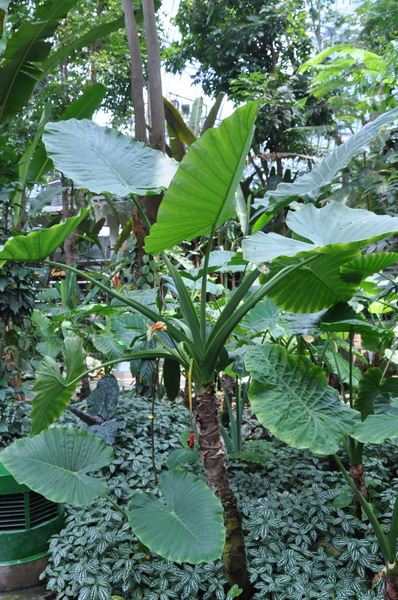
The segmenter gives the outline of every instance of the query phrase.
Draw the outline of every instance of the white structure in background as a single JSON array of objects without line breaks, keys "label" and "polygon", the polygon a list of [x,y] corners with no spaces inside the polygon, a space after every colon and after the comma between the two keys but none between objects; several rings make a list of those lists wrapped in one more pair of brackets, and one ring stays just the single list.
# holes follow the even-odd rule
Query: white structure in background
[{"label": "white structure in background", "polygon": [[346,15],[352,14],[356,9],[361,4],[363,0],[335,0],[334,5],[334,10],[343,14]]},{"label": "white structure in background", "polygon": [[[168,98],[178,109],[182,114],[186,122],[196,99],[203,98],[203,106],[202,119],[207,115],[214,101],[214,100],[205,95],[200,85],[193,83],[192,77],[196,71],[195,64],[191,64],[186,66],[181,75],[175,75],[167,72],[163,69],[162,76],[163,90],[164,96]],[[162,5],[163,24],[162,43],[166,46],[179,39],[179,31],[171,22],[172,18],[176,15],[179,4],[179,0],[163,0]],[[234,106],[232,102],[224,100],[220,109],[218,117],[220,120],[228,116],[233,112]]]}]

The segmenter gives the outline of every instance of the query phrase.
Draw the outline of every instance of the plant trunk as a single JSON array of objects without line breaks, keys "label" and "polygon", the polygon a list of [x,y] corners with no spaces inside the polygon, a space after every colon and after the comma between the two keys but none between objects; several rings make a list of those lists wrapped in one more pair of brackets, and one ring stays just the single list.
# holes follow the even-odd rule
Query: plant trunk
[{"label": "plant trunk", "polygon": [[[363,464],[350,464],[350,472],[352,480],[356,487],[367,501],[369,500],[368,492],[365,481]],[[356,514],[357,518],[361,520],[362,516],[362,508],[359,502],[355,496],[355,500]]]},{"label": "plant trunk", "polygon": [[[77,239],[76,230],[65,239],[64,244],[65,265],[74,265],[76,262],[77,248],[76,250]],[[69,188],[62,191],[62,213],[63,219],[67,219],[71,217],[76,215],[76,211],[73,206],[73,194]],[[61,183],[63,187],[67,185],[67,181],[63,174],[61,176]]]},{"label": "plant trunk", "polygon": [[163,152],[165,151],[165,117],[162,90],[161,71],[160,52],[158,35],[157,31],[154,4],[153,0],[143,0],[142,5],[143,9],[147,51],[147,61],[148,81],[147,86],[149,105],[150,127],[150,146]]},{"label": "plant trunk", "polygon": [[219,402],[215,394],[215,389],[213,385],[206,385],[204,393],[195,395],[194,406],[194,418],[197,429],[199,447],[209,485],[220,500],[224,510],[224,521],[226,529],[226,540],[223,557],[225,577],[231,585],[235,584],[243,589],[242,600],[249,600],[252,596],[252,590],[247,571],[246,558],[241,516],[237,505],[237,501],[230,487],[228,472],[225,462],[225,453],[220,430],[218,414],[219,410]]},{"label": "plant trunk", "polygon": [[398,600],[398,573],[396,573],[396,565],[391,571],[387,567],[387,571],[384,577],[385,581],[384,588],[384,600]]},{"label": "plant trunk", "polygon": [[131,93],[134,113],[135,131],[135,138],[147,144],[144,96],[143,94],[144,86],[144,80],[141,51],[133,7],[132,0],[122,0],[123,11],[130,57]]}]

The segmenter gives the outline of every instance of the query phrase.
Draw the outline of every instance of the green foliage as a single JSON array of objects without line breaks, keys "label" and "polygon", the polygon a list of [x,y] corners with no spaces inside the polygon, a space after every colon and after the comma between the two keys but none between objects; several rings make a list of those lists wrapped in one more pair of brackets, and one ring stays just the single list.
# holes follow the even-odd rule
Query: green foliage
[{"label": "green foliage", "polygon": [[205,483],[193,475],[177,469],[173,469],[162,476],[159,485],[164,501],[159,501],[153,494],[139,493],[133,495],[128,508],[129,521],[133,530],[141,542],[157,554],[175,562],[188,562],[193,564],[218,559],[222,554],[225,541],[225,529],[223,523],[223,510],[219,500]]},{"label": "green foliage", "polygon": [[[289,286],[275,279],[276,285],[271,288],[269,296],[278,306],[294,312],[315,312],[351,298],[362,277],[366,277],[371,269],[380,267],[377,260],[365,260],[365,264],[361,266],[359,250],[368,243],[395,231],[398,226],[398,219],[386,215],[380,216],[365,210],[351,209],[338,203],[331,203],[320,209],[316,208],[311,204],[287,215],[286,223],[297,236],[290,239],[275,233],[264,234],[258,231],[243,242],[243,252],[245,259],[258,263],[263,262],[276,261],[270,267],[271,275],[267,278],[270,283],[282,268],[289,265],[297,265],[297,269],[289,278]],[[355,277],[349,277],[351,267],[355,273]],[[344,265],[349,265],[345,274]],[[284,257],[297,257],[288,260]],[[294,295],[290,292],[294,288]]]},{"label": "green foliage", "polygon": [[68,405],[75,390],[79,382],[80,375],[86,370],[85,357],[85,353],[82,347],[82,343],[80,339],[76,337],[67,337],[64,342],[64,348],[63,357],[66,370],[66,378],[62,376],[60,369],[55,360],[48,356],[43,359],[36,371],[36,381],[33,389],[35,396],[32,406],[32,435],[36,435],[51,425],[62,413]]},{"label": "green foliage", "polygon": [[29,99],[41,74],[40,64],[47,58],[51,48],[51,43],[47,41],[54,33],[60,22],[67,14],[70,9],[76,4],[77,0],[49,0],[44,4],[37,6],[32,22],[25,23],[9,40],[3,55],[3,60],[0,70],[0,123],[6,121],[16,113]]},{"label": "green foliage", "polygon": [[62,224],[38,231],[34,231],[26,235],[19,235],[10,239],[3,247],[0,251],[0,267],[7,261],[37,262],[43,261],[53,253],[75,229],[79,224],[87,216],[87,209],[81,209],[79,216],[69,218]]},{"label": "green foliage", "polygon": [[316,453],[331,454],[337,452],[344,435],[349,435],[358,416],[356,412],[340,402],[337,391],[328,386],[323,370],[312,364],[308,357],[289,355],[282,346],[267,344],[261,346],[255,346],[247,351],[245,360],[246,366],[253,378],[249,391],[250,404],[261,424],[277,437],[289,445],[298,448],[307,448]]},{"label": "green foliage", "polygon": [[[235,79],[242,73],[265,72],[273,75],[278,69],[286,69],[290,72],[307,57],[311,46],[310,40],[305,31],[306,16],[303,2],[284,2],[282,7],[274,1],[260,6],[256,0],[226,0],[220,3],[195,2],[191,0],[184,0],[180,5],[176,19],[181,35],[179,41],[173,43],[166,53],[169,69],[180,72],[186,63],[194,62],[198,65],[194,81],[200,81],[205,92],[214,96],[221,91],[231,93],[231,80]],[[283,41],[289,36],[289,45]]]},{"label": "green foliage", "polygon": [[[341,489],[342,481],[339,473],[329,471],[327,460],[283,445],[275,441],[271,445],[267,467],[248,472],[235,462],[229,468],[244,517],[250,574],[255,589],[254,600],[302,600],[305,595],[321,600],[382,600],[380,583],[370,592],[363,575],[368,570],[376,574],[382,566],[374,536],[365,523],[360,523],[349,511],[336,508],[331,504]],[[226,600],[221,561],[195,565],[179,565],[152,555],[139,544],[121,515],[101,499],[89,507],[69,508],[65,529],[50,541],[50,563],[46,570],[49,589],[55,591],[59,600],[73,600],[77,597],[97,600],[99,593],[137,600],[165,597],[181,600]],[[137,398],[124,398],[119,409],[120,416],[127,417],[126,428],[119,432],[119,441],[115,448],[116,458],[106,471],[112,474],[108,485],[119,502],[127,505],[133,488],[145,490],[152,481],[149,432],[151,425],[147,417],[149,406],[147,401]],[[179,445],[178,439],[189,418],[185,410],[163,401],[155,403],[155,432],[156,460],[159,467],[170,449]],[[397,446],[390,444],[385,448],[372,448],[366,459],[369,475],[379,491],[386,486],[397,458]],[[390,493],[382,492],[379,499],[382,511],[388,511],[394,500]]]},{"label": "green foliage", "polygon": [[62,503],[66,502],[73,505],[89,505],[99,496],[104,496],[107,492],[106,482],[87,474],[110,463],[112,459],[112,450],[99,438],[86,432],[73,430],[66,428],[54,428],[44,431],[32,439],[23,437],[1,452],[1,461],[13,475],[19,483],[26,485],[38,493],[43,494],[52,501]]},{"label": "green foliage", "polygon": [[12,323],[15,325],[22,325],[25,319],[31,314],[34,307],[36,291],[37,291],[37,280],[33,270],[22,265],[14,264],[0,266],[0,330]]}]

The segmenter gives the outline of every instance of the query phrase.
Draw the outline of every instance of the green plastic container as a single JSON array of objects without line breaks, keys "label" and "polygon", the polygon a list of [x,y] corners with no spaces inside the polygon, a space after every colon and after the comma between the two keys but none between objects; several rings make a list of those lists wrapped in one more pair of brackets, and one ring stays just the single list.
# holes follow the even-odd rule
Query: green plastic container
[{"label": "green plastic container", "polygon": [[62,505],[51,502],[39,494],[30,490],[27,486],[18,484],[0,461],[0,566],[6,566],[35,560],[47,554],[49,537],[60,531],[64,524],[64,510]]}]

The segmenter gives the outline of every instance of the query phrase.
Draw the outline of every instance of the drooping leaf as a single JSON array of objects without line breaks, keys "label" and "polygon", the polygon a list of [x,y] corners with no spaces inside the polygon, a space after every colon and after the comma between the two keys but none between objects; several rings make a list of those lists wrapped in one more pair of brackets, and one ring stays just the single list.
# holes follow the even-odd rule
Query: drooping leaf
[{"label": "drooping leaf", "polygon": [[32,232],[26,235],[19,235],[7,241],[0,251],[0,267],[7,261],[39,262],[50,256],[76,228],[83,220],[88,213],[88,209],[81,209],[78,216],[67,219],[65,223],[41,230]]},{"label": "drooping leaf", "polygon": [[163,370],[163,375],[164,383],[168,399],[171,401],[174,401],[178,395],[180,390],[180,383],[181,375],[180,364],[175,360],[169,359],[164,361]]},{"label": "drooping leaf", "polygon": [[160,480],[159,485],[164,500],[162,501],[150,493],[136,493],[129,504],[128,511],[130,525],[140,541],[157,554],[169,560],[176,562],[188,562],[194,564],[218,559],[222,555],[225,539],[225,529],[223,523],[223,513],[221,503],[211,490],[202,480],[190,473],[178,469],[174,469],[164,474]]},{"label": "drooping leaf", "polygon": [[70,336],[65,339],[63,355],[66,372],[66,377],[63,376],[58,365],[55,360],[49,357],[45,357],[36,370],[36,380],[33,390],[36,394],[32,404],[32,411],[31,415],[32,423],[31,431],[32,435],[37,435],[44,429],[48,428],[64,411],[69,404],[72,396],[79,382],[79,378],[75,383],[71,383],[82,374],[86,370],[85,353],[82,346],[82,342],[79,338]]},{"label": "drooping leaf", "polygon": [[0,69],[0,123],[5,122],[26,104],[39,80],[42,72],[40,65],[47,57],[51,48],[51,43],[47,41],[54,33],[60,21],[77,2],[77,0],[48,0],[44,4],[38,5],[32,21],[23,24],[10,38],[3,55],[3,63]]},{"label": "drooping leaf", "polygon": [[289,355],[282,346],[266,344],[249,348],[246,354],[246,366],[253,378],[249,392],[251,405],[260,423],[272,433],[287,444],[296,448],[307,448],[317,454],[331,454],[337,452],[344,435],[349,435],[359,414],[340,401],[336,390],[328,386],[324,371],[315,365],[305,356]]},{"label": "drooping leaf", "polygon": [[[371,242],[398,231],[398,217],[391,217],[387,215],[377,215],[369,211],[360,209],[351,209],[346,206],[332,201],[321,209],[315,208],[312,204],[304,206],[296,211],[290,211],[286,219],[287,226],[298,235],[311,241],[311,243],[289,238],[275,233],[266,234],[258,231],[243,242],[243,253],[245,259],[255,263],[268,262],[282,256],[292,257],[324,248],[332,245],[344,244],[359,248]],[[377,270],[378,264],[373,264],[369,261],[367,265],[369,269],[374,265]]]},{"label": "drooping leaf", "polygon": [[370,415],[375,413],[380,405],[389,404],[392,397],[398,398],[398,378],[394,377],[383,381],[381,368],[373,367],[368,369],[362,376],[359,382],[358,393],[354,403],[354,408],[360,412],[363,421]]},{"label": "drooping leaf", "polygon": [[368,146],[371,141],[379,134],[381,129],[398,117],[398,108],[394,108],[368,123],[361,129],[353,135],[344,143],[339,146],[322,160],[308,173],[298,178],[292,183],[280,183],[275,190],[271,190],[267,192],[265,199],[273,198],[270,214],[270,219],[275,212],[288,205],[293,198],[310,195],[314,198],[318,196],[322,187],[330,183],[339,171],[345,167],[351,160],[351,159]]},{"label": "drooping leaf", "polygon": [[110,420],[114,415],[117,407],[120,390],[116,377],[112,375],[104,375],[98,382],[95,388],[91,392],[87,399],[87,410],[90,414],[99,416],[106,420]]},{"label": "drooping leaf", "polygon": [[164,107],[165,111],[165,116],[168,126],[172,128],[173,132],[178,140],[182,142],[188,146],[192,145],[196,141],[196,137],[189,127],[186,124],[183,118],[177,109],[167,98],[163,98]]},{"label": "drooping leaf", "polygon": [[252,102],[239,109],[232,115],[223,121],[217,129],[209,129],[191,146],[184,157],[172,182],[161,203],[157,221],[152,228],[149,236],[146,240],[146,251],[154,255],[185,240],[190,240],[200,235],[209,235],[214,226],[218,226],[235,215],[235,195],[252,138],[258,106],[258,102]]},{"label": "drooping leaf", "polygon": [[24,484],[53,502],[66,503],[77,506],[91,504],[97,497],[107,495],[107,486],[105,481],[88,474],[112,462],[113,450],[97,437],[86,432],[67,428],[54,428],[45,431],[33,438],[21,438],[0,453],[1,461],[19,483]]},{"label": "drooping leaf", "polygon": [[43,138],[47,153],[53,161],[56,168],[60,170],[79,187],[86,188],[95,193],[109,192],[121,196],[132,194],[142,195],[159,193],[168,186],[176,170],[178,163],[167,157],[160,151],[151,149],[140,141],[109,128],[102,127],[89,120],[70,119],[70,120],[47,124]]}]

